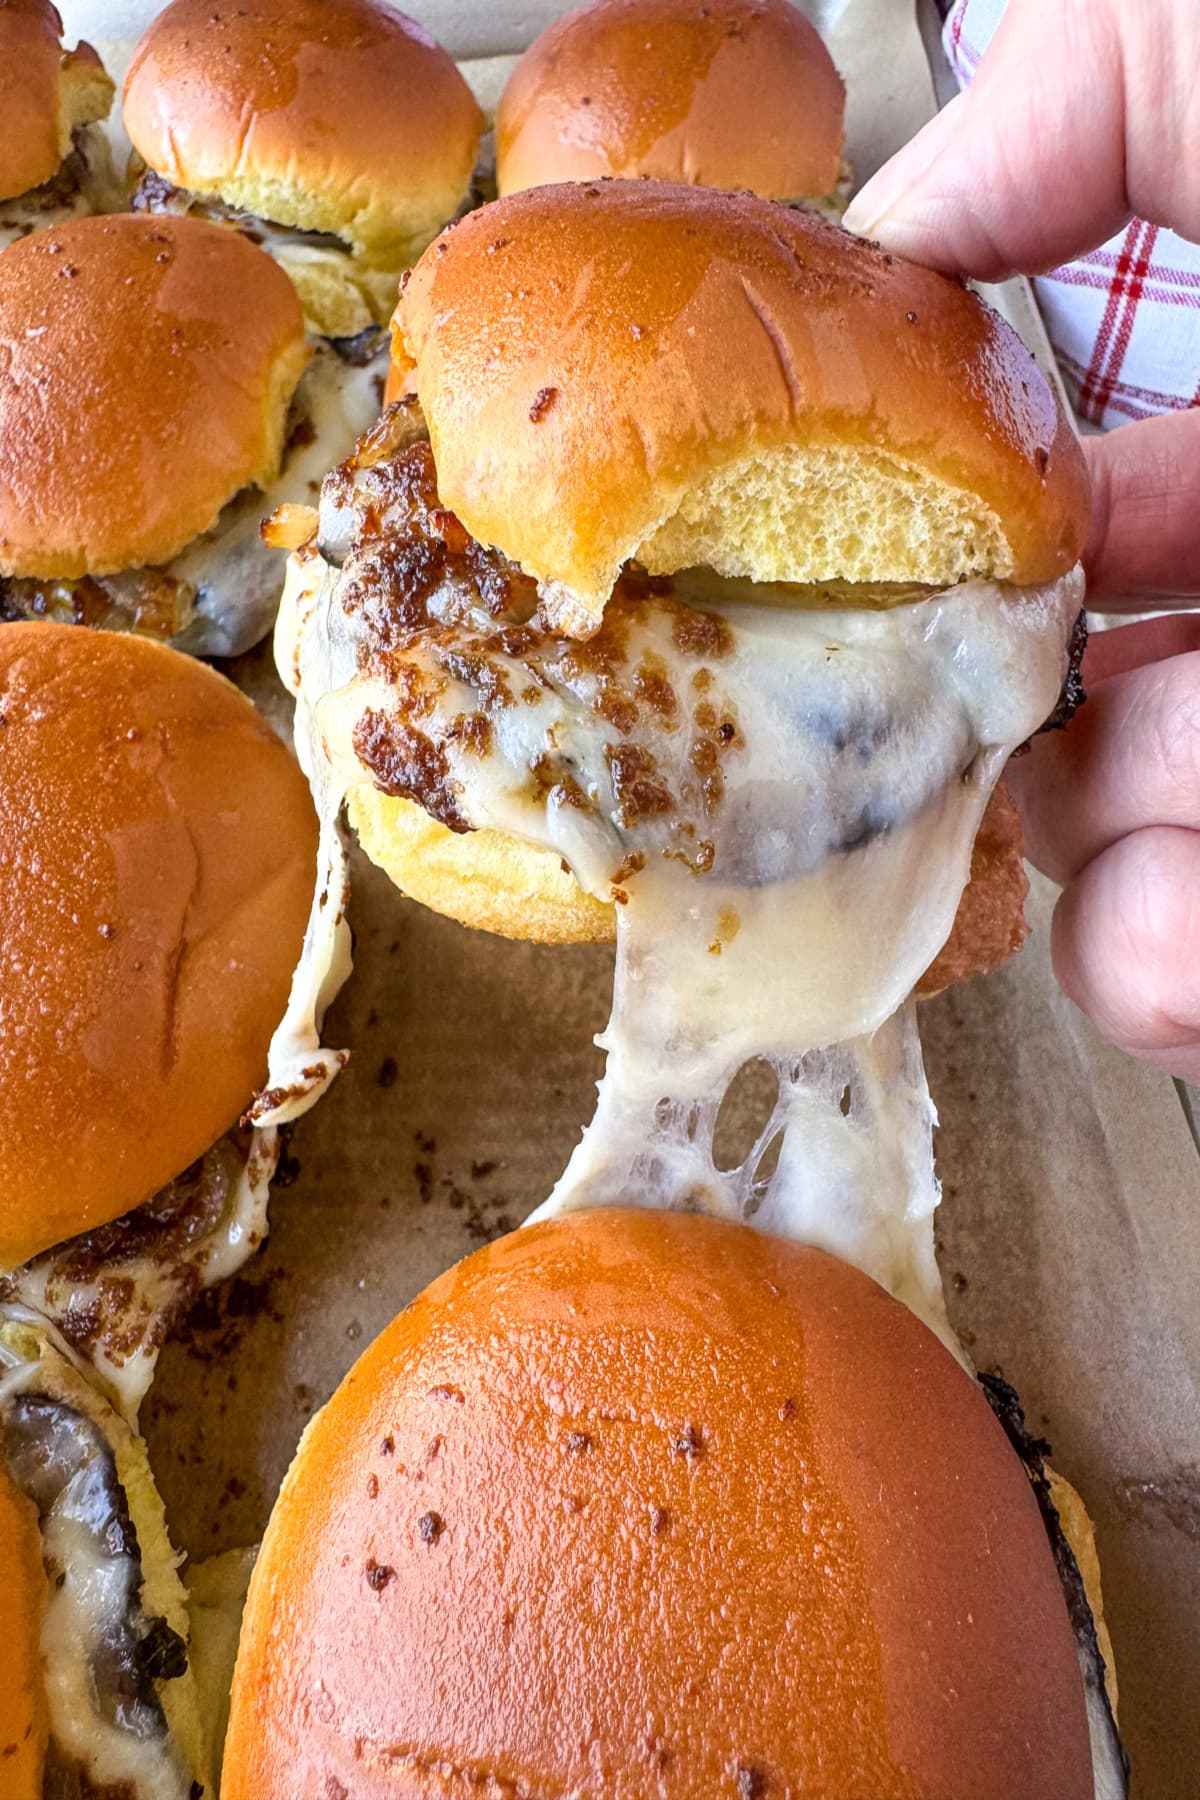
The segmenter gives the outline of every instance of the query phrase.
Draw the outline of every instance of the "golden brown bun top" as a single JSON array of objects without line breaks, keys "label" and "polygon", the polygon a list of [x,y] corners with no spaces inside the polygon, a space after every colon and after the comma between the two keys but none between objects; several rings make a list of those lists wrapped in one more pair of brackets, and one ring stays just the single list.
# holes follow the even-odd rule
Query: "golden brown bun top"
[{"label": "golden brown bun top", "polygon": [[144,161],[179,186],[211,194],[279,223],[336,234],[364,253],[394,254],[419,237],[418,250],[452,214],[467,191],[484,118],[452,59],[421,27],[380,0],[255,0],[236,6],[214,5],[211,0],[174,0],[149,24],[134,53],[124,82],[124,125]]},{"label": "golden brown bun top", "polygon": [[284,1009],[308,911],[317,834],[307,787],[289,751],[243,695],[213,669],[148,640],[51,624],[0,625],[0,1091],[0,1267],[8,1267],[77,1232],[119,1217],[187,1167],[233,1124],[265,1077],[268,1041]]},{"label": "golden brown bun top", "polygon": [[497,180],[501,194],[551,182],[613,177],[648,177],[729,189],[746,188],[777,199],[828,196],[837,184],[843,136],[844,87],[819,34],[790,0],[613,0],[592,0],[549,25],[521,58],[506,87],[496,115]]},{"label": "golden brown bun top", "polygon": [[269,1525],[244,1618],[222,1792],[225,1800],[284,1793],[301,1770],[312,1792],[345,1790],[359,1800],[441,1800],[469,1792],[640,1800],[653,1792],[735,1799],[792,1793],[1090,1800],[1092,1789],[1083,1689],[1066,1608],[1031,1487],[980,1392],[926,1328],[862,1274],[820,1253],[700,1216],[601,1210],[515,1232],[441,1277],[379,1337],[306,1433]]},{"label": "golden brown bun top", "polygon": [[74,127],[107,115],[114,90],[93,47],[82,41],[72,53],[61,47],[63,24],[57,9],[47,0],[2,0],[0,7],[0,198],[12,198],[40,185],[54,175],[67,152]]},{"label": "golden brown bun top", "polygon": [[0,1465],[0,1642],[4,1647],[4,1675],[0,1683],[0,1768],[6,1800],[43,1800],[43,1770],[48,1728],[48,1714],[39,1653],[39,1637],[45,1594],[41,1542],[36,1511],[31,1503],[17,1490]]},{"label": "golden brown bun top", "polygon": [[214,523],[222,506],[243,487],[270,481],[279,466],[288,403],[308,356],[300,305],[290,281],[269,256],[231,230],[190,218],[116,215],[78,219],[19,240],[0,253],[0,574],[78,577],[167,562]]},{"label": "golden brown bun top", "polygon": [[402,292],[394,326],[399,363],[413,362],[437,463],[440,494],[478,540],[498,546],[539,580],[563,583],[596,618],[622,562],[635,556],[658,574],[698,562],[757,580],[948,581],[979,574],[1032,584],[1061,574],[1078,560],[1087,527],[1087,483],[1080,451],[1046,381],[1011,328],[969,290],[811,217],[749,195],[651,182],[609,182],[532,189],[475,211],[431,245]]}]

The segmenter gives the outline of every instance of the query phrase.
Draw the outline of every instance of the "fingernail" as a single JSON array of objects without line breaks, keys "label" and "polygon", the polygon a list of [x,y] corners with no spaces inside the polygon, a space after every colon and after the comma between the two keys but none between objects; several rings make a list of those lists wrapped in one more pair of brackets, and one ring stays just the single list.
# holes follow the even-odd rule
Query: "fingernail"
[{"label": "fingernail", "polygon": [[842,220],[845,228],[859,235],[870,238],[886,236],[889,224],[903,220],[907,201],[940,157],[956,128],[965,94],[959,94],[872,176],[850,203]]}]

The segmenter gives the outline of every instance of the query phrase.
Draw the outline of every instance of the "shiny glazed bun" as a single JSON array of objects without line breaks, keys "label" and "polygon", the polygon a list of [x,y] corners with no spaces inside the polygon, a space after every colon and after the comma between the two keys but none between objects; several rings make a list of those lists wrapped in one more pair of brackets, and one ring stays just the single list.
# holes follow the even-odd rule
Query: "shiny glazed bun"
[{"label": "shiny glazed bun", "polygon": [[115,89],[92,45],[81,41],[73,52],[62,49],[62,18],[49,0],[6,0],[0,8],[0,200],[15,197],[51,179],[68,153],[74,129],[107,116]]},{"label": "shiny glazed bun", "polygon": [[266,1534],[245,1614],[222,1783],[225,1800],[296,1792],[432,1800],[469,1792],[643,1800],[652,1793],[739,1799],[789,1794],[1090,1800],[1093,1790],[1083,1687],[1063,1596],[1030,1484],[981,1393],[928,1330],[863,1275],[821,1253],[697,1215],[595,1211],[515,1232],[441,1277],[379,1337],[305,1433]]},{"label": "shiny glazed bun", "polygon": [[291,283],[271,259],[236,233],[198,220],[116,215],[78,219],[15,242],[0,254],[0,574],[74,578],[167,562],[215,522],[222,507],[240,488],[267,483],[279,469],[288,404],[308,357],[300,307]]},{"label": "shiny glazed bun", "polygon": [[11,1267],[58,1241],[123,1214],[183,1170],[233,1124],[265,1077],[267,1044],[285,1006],[308,912],[316,832],[307,786],[286,748],[240,692],[208,667],[142,638],[25,623],[0,626],[0,1266]]},{"label": "shiny glazed bun", "polygon": [[7,1800],[42,1800],[42,1773],[48,1730],[46,1699],[39,1657],[39,1634],[45,1587],[37,1515],[33,1506],[15,1487],[0,1466],[0,1641],[4,1646],[4,1676],[0,1683],[0,1763]]},{"label": "shiny glazed bun", "polygon": [[753,191],[778,200],[828,196],[837,185],[843,136],[844,87],[818,32],[789,0],[637,0],[593,0],[549,24],[522,57],[505,88],[496,117],[497,179],[501,194],[553,182],[613,177],[642,177]]},{"label": "shiny glazed bun", "polygon": [[174,0],[151,23],[134,52],[124,84],[123,113],[129,136],[146,163],[176,185],[288,226],[335,235],[366,258],[396,264],[416,255],[460,205],[470,182],[483,123],[482,113],[452,59],[419,25],[380,0],[258,0],[235,8],[215,7],[207,0]]},{"label": "shiny glazed bun", "polygon": [[544,585],[557,623],[581,635],[594,628],[621,565],[631,557],[661,575],[698,564],[753,581],[951,582],[977,574],[1029,585],[1057,577],[1078,561],[1087,528],[1087,483],[1081,454],[1048,384],[1015,333],[970,290],[808,216],[748,195],[648,182],[606,182],[528,190],[472,213],[427,250],[403,291],[394,324],[401,370],[411,365],[431,434],[441,499],[482,543],[496,545]]}]

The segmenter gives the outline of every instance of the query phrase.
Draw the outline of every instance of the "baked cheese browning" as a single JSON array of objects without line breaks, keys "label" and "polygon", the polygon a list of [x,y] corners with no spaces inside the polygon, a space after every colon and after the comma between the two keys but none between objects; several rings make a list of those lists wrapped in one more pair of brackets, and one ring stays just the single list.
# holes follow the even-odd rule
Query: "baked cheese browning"
[{"label": "baked cheese browning", "polygon": [[52,1326],[64,1342],[89,1363],[116,1398],[125,1417],[132,1420],[149,1386],[162,1345],[204,1287],[230,1276],[266,1239],[270,1186],[280,1154],[278,1132],[240,1128],[228,1134],[148,1202],[117,1220],[71,1239],[0,1278],[0,1317],[32,1313]]},{"label": "baked cheese browning", "polygon": [[[595,858],[577,873],[586,887],[618,900],[650,862],[666,859],[734,886],[759,887],[793,879],[835,854],[853,852],[924,811],[952,780],[970,781],[988,740],[971,716],[981,697],[955,691],[957,650],[949,608],[980,612],[980,583],[948,594],[921,587],[875,592],[831,584],[796,598],[733,584],[704,575],[653,578],[629,568],[618,582],[597,634],[585,641],[566,640],[541,624],[536,585],[498,551],[479,545],[439,502],[432,451],[411,408],[391,426],[400,443],[364,467],[351,460],[327,479],[321,501],[320,547],[340,567],[337,632],[350,636],[367,703],[353,726],[354,757],[381,791],[415,801],[456,832],[492,822],[503,808],[511,826],[539,836],[538,817],[570,810],[594,822]],[[742,720],[765,738],[794,739],[794,762],[765,768]],[[942,717],[930,699],[934,681],[950,674]],[[1009,645],[996,640],[982,648],[999,666]],[[1022,633],[1010,610],[1000,631]]]},{"label": "baked cheese browning", "polygon": [[[616,990],[598,1111],[547,1210],[628,1200],[745,1217],[854,1261],[948,1335],[933,1253],[932,1113],[909,996],[949,935],[967,879],[974,836],[1005,760],[1051,711],[1062,688],[1082,587],[1078,570],[1036,589],[975,580],[946,590],[829,588],[802,593],[715,581],[706,570],[657,579],[626,568],[591,639],[572,642],[545,628],[535,585],[499,553],[475,542],[438,498],[436,469],[415,405],[398,408],[322,490],[317,560],[296,558],[276,642],[280,668],[301,699],[305,766],[321,769],[323,817],[334,818],[343,793],[365,783],[417,804],[456,832],[487,828],[555,853],[591,896],[617,904]],[[774,1072],[778,1093],[759,1134],[735,1168],[718,1165],[713,1148],[718,1113],[739,1068],[759,1058]]]}]

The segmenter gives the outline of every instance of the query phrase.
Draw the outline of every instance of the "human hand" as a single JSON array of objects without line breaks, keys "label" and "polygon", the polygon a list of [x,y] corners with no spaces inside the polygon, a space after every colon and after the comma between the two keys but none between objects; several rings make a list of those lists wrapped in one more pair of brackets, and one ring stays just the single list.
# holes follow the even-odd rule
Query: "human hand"
[{"label": "human hand", "polygon": [[[1200,240],[1200,168],[1191,149],[1200,138],[1200,7],[1188,0],[1013,0],[972,84],[867,184],[846,213],[847,226],[932,266],[994,281],[1014,272],[1038,273],[1094,247],[1136,214]],[[1065,733],[1045,734],[1009,769],[1032,861],[1065,886],[1054,915],[1052,953],[1061,985],[1113,1042],[1185,1077],[1200,1079],[1200,616],[1180,614],[1094,635],[1083,668],[1090,699]],[[1093,482],[1093,522],[1086,555],[1090,605],[1106,612],[1194,604],[1200,594],[1200,411],[1181,411],[1130,425],[1084,444]]]}]

